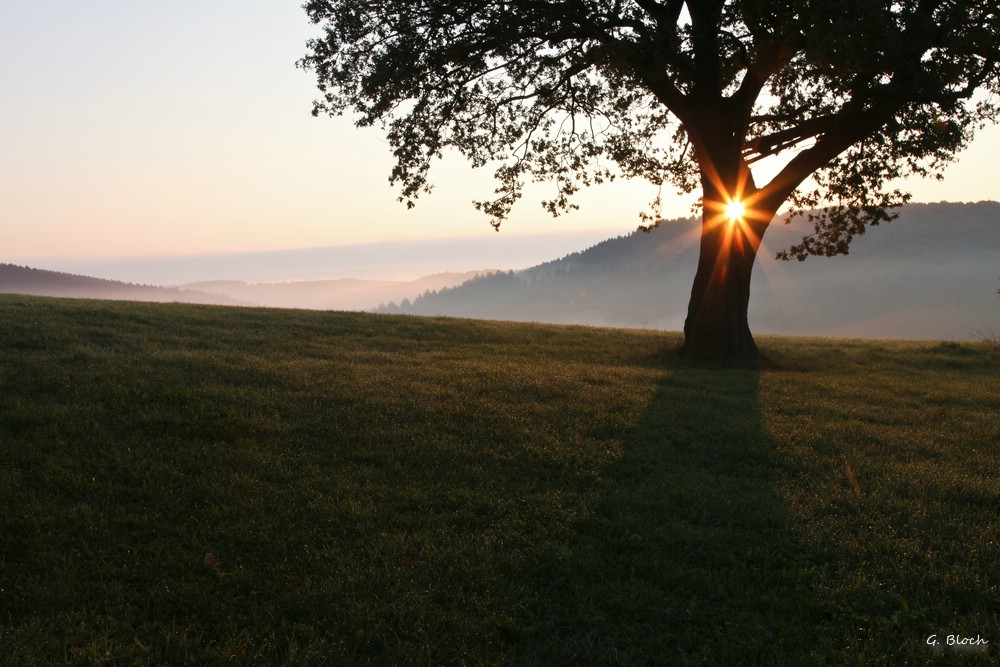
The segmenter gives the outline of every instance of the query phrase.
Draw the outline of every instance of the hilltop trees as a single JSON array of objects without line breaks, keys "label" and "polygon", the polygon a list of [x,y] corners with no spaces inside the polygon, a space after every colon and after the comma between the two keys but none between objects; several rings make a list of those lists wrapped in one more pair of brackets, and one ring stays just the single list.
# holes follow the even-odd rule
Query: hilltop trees
[{"label": "hilltop trees", "polygon": [[786,258],[846,253],[851,240],[869,226],[893,219],[892,209],[909,198],[890,184],[900,177],[937,175],[981,126],[997,119],[1000,87],[1000,11],[995,2],[952,0],[777,0],[415,0],[372,3],[349,0],[311,0],[304,5],[312,21],[325,29],[300,64],[315,72],[323,95],[313,113],[355,113],[359,125],[383,124],[397,161],[391,175],[408,205],[429,188],[428,168],[447,148],[459,151],[476,167],[495,165],[496,198],[475,203],[498,227],[520,196],[526,179],[555,180],[558,195],[542,204],[554,215],[573,207],[572,196],[582,187],[621,177],[638,177],[701,195],[702,225],[700,257],[685,324],[685,351],[700,358],[749,359],[758,353],[747,322],[751,273],[762,238],[782,204],[790,206],[788,216],[807,215],[815,231],[781,254]]}]

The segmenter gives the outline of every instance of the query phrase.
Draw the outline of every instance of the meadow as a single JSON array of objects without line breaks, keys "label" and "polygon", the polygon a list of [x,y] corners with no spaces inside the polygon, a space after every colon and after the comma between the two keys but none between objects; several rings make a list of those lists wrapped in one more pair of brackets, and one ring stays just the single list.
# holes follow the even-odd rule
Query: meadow
[{"label": "meadow", "polygon": [[678,356],[676,333],[331,312],[67,300],[0,295],[0,665],[806,665],[989,664],[1000,652],[1000,345],[988,342],[912,342],[760,337],[766,360],[758,369],[692,365]]}]

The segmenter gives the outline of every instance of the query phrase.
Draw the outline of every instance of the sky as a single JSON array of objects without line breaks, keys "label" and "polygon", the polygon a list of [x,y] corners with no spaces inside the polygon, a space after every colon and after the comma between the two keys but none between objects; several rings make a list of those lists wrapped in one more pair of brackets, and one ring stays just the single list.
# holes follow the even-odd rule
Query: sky
[{"label": "sky", "polygon": [[[448,156],[431,170],[435,190],[408,211],[387,181],[393,158],[378,129],[357,129],[350,118],[312,117],[310,108],[318,93],[312,73],[295,68],[309,38],[318,34],[296,0],[48,0],[0,3],[0,262],[37,264],[67,258],[131,258],[249,252],[394,241],[486,236],[496,234],[470,201],[488,198],[492,191],[490,170],[472,170],[460,157]],[[537,202],[554,188],[546,183],[529,190],[500,233],[510,235],[579,233],[610,236],[632,232],[639,223],[639,213],[658,193],[648,182],[625,182],[591,189],[578,198],[580,210],[553,220]],[[907,184],[917,202],[997,199],[993,164],[1000,149],[1000,129],[991,126],[939,181],[919,181]],[[664,192],[666,218],[689,215],[692,200]]]}]

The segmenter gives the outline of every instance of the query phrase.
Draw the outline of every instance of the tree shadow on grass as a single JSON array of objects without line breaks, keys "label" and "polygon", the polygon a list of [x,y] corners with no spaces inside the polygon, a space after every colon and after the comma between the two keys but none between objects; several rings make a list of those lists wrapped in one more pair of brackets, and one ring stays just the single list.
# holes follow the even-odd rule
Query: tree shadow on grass
[{"label": "tree shadow on grass", "polygon": [[534,645],[544,652],[537,661],[547,664],[786,664],[807,662],[824,654],[805,619],[809,603],[796,565],[797,553],[775,485],[777,475],[770,452],[771,444],[762,427],[758,399],[758,371],[746,369],[706,369],[678,365],[661,382],[653,398],[628,439],[622,460],[610,475],[594,517],[578,533],[578,542],[570,546],[571,556],[552,571],[548,590],[542,593]]}]

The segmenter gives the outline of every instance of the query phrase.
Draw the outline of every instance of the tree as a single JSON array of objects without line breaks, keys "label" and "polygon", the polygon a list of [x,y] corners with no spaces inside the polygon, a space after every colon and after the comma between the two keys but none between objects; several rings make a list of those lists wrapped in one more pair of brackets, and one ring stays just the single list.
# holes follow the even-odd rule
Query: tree
[{"label": "tree", "polygon": [[[785,221],[805,215],[815,230],[779,257],[846,254],[851,240],[869,226],[894,219],[893,210],[910,198],[889,183],[910,175],[936,176],[987,122],[995,122],[1000,110],[1000,11],[995,1],[933,0],[415,0],[372,2],[358,0],[309,0],[304,9],[323,30],[299,65],[316,73],[322,95],[312,113],[355,113],[360,127],[382,123],[397,160],[391,175],[408,207],[429,187],[428,168],[447,148],[459,151],[476,167],[496,165],[496,198],[474,203],[498,227],[520,196],[526,179],[555,180],[558,195],[542,204],[553,216],[574,207],[571,196],[582,187],[619,178],[641,178],[688,193],[700,190],[702,217],[700,257],[684,329],[686,353],[701,358],[749,359],[758,354],[747,320],[751,274],[761,239],[782,205],[788,206]],[[659,195],[645,221],[655,224]],[[763,164],[775,175],[758,183]]]}]

